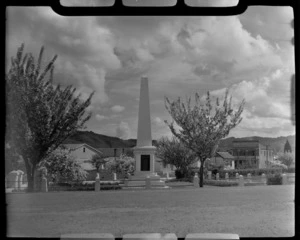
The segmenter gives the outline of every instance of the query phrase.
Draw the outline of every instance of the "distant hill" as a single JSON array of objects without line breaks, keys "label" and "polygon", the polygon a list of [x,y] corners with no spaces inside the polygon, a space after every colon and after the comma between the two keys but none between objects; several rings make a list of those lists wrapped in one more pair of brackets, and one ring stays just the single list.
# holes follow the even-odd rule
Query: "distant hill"
[{"label": "distant hill", "polygon": [[[113,137],[95,133],[91,131],[77,131],[74,135],[67,139],[64,143],[76,143],[74,144],[81,143],[85,143],[95,148],[130,148],[136,146],[136,139],[133,139],[123,140],[117,137]],[[153,140],[153,144],[157,143],[155,142],[157,141]]]},{"label": "distant hill", "polygon": [[[130,148],[136,146],[136,139],[123,140],[117,137],[113,137],[95,133],[91,131],[77,131],[74,135],[66,140],[65,143],[85,143],[95,148]],[[232,137],[221,140],[219,148],[224,150],[229,149],[233,146],[232,141],[235,140],[259,140],[262,145],[268,145],[276,151],[274,152],[283,152],[284,146],[287,139],[292,147],[292,151],[295,152],[295,135],[290,136],[273,138],[268,138],[255,136],[251,137],[237,138]],[[153,145],[156,145],[156,140],[153,140]]]}]

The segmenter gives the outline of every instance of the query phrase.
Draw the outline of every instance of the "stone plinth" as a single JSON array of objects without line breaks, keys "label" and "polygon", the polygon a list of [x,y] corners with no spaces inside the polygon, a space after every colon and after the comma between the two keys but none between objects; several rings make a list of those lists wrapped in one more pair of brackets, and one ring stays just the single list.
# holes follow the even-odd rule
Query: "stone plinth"
[{"label": "stone plinth", "polygon": [[145,146],[141,147],[135,147],[134,149],[135,163],[135,167],[134,178],[143,178],[143,179],[148,176],[153,175],[155,170],[155,155],[156,147],[154,146]]}]

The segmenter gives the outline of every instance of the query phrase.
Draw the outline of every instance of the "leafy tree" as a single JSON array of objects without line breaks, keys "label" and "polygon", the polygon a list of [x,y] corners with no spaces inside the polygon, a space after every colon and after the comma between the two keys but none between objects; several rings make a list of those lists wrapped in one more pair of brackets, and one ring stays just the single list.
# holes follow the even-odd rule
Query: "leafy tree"
[{"label": "leafy tree", "polygon": [[6,77],[6,141],[17,153],[23,157],[27,173],[29,191],[34,191],[34,173],[38,164],[78,129],[83,128],[85,122],[89,120],[92,114],[85,114],[85,110],[90,104],[93,93],[83,102],[80,95],[75,96],[76,88],[69,86],[64,88],[59,85],[55,86],[52,84],[53,80],[54,63],[57,55],[42,69],[42,60],[44,48],[41,48],[37,63],[31,53],[24,54],[24,43],[18,50],[16,56],[12,58],[10,67]]},{"label": "leafy tree", "polygon": [[102,165],[103,165],[109,160],[105,160],[109,157],[102,155],[98,154],[94,154],[92,157],[91,161],[93,166],[97,169],[97,171],[98,173],[100,169]]},{"label": "leafy tree", "polygon": [[[236,111],[233,110],[231,104],[232,97],[228,98],[228,90],[227,88],[225,95],[224,101],[221,107],[218,97],[216,100],[216,104],[214,107],[211,102],[210,93],[207,91],[206,103],[202,104],[198,93],[195,94],[195,103],[193,107],[191,103],[191,98],[188,98],[186,102],[183,102],[180,97],[175,101],[171,101],[167,98],[165,98],[165,105],[173,120],[171,123],[166,122],[174,136],[175,136],[191,150],[197,155],[201,163],[199,171],[199,186],[203,188],[203,173],[205,160],[213,156],[221,139],[227,136],[232,128],[238,125],[242,120],[241,115],[242,114],[245,102],[243,99]],[[175,130],[174,122],[180,127],[179,131]]]},{"label": "leafy tree", "polygon": [[47,176],[48,180],[53,182],[70,181],[82,181],[86,179],[87,173],[75,160],[70,154],[70,150],[60,147],[55,150],[49,154],[38,165],[38,170],[44,172],[44,175]]},{"label": "leafy tree", "polygon": [[6,144],[5,147],[5,174],[7,174],[10,172],[14,170],[17,170],[26,171],[25,167],[24,162],[21,156],[17,154],[13,148],[8,144]]},{"label": "leafy tree", "polygon": [[292,153],[286,152],[287,153],[282,153],[278,155],[278,161],[287,166],[288,167],[292,166],[291,165],[294,161],[294,155]]},{"label": "leafy tree", "polygon": [[175,166],[178,171],[180,171],[180,172],[183,177],[187,177],[187,175],[189,171],[189,166],[197,161],[197,156],[188,148],[182,143],[174,137],[170,140],[167,138],[163,137],[157,141],[157,145],[156,156],[161,159],[160,161],[165,165],[169,164]]},{"label": "leafy tree", "polygon": [[108,160],[105,166],[107,170],[111,172],[111,173],[115,173],[124,175],[133,174],[135,165],[135,159],[131,157],[124,155],[126,154],[121,154],[120,156],[115,159],[116,158],[108,158]]}]

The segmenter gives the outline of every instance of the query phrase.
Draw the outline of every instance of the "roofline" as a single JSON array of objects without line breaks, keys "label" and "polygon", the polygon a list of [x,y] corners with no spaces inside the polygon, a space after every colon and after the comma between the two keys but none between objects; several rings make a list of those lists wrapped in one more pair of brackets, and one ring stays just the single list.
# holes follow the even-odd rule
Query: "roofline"
[{"label": "roofline", "polygon": [[[101,151],[96,149],[97,148],[94,148],[91,146],[85,143],[83,143],[79,145],[78,143],[78,145],[75,149],[74,147],[74,150],[79,148],[83,146],[84,146],[91,149],[92,150],[97,152],[101,154],[103,153]],[[70,144],[62,144],[65,145],[72,145]]]},{"label": "roofline", "polygon": [[[226,159],[233,159],[236,158],[229,153],[227,151],[226,153],[231,155],[233,157],[227,158],[225,158],[218,153],[220,152],[216,152],[221,158]],[[220,153],[224,153],[226,152],[222,152]]]}]

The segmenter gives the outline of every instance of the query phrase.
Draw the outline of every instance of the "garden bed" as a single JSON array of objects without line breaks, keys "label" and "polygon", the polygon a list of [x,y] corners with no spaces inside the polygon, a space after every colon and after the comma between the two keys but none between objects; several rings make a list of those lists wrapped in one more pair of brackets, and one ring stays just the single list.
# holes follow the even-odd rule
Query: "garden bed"
[{"label": "garden bed", "polygon": [[204,185],[217,186],[223,187],[227,187],[238,186],[238,182],[237,181],[233,181],[219,180],[209,180],[205,179],[204,181]]}]

